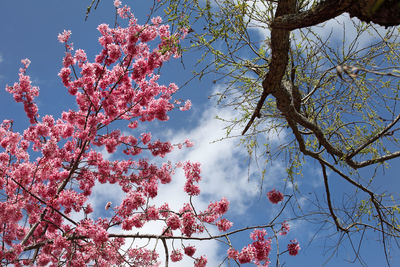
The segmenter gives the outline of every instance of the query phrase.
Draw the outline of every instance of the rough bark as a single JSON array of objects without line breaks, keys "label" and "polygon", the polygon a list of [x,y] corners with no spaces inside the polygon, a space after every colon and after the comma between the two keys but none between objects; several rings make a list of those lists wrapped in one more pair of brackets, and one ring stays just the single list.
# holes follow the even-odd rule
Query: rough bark
[{"label": "rough bark", "polygon": [[293,13],[277,16],[271,24],[271,27],[276,28],[291,30],[312,26],[325,22],[346,12],[352,17],[356,17],[362,21],[369,23],[372,22],[386,27],[391,26],[400,25],[400,0],[326,0],[303,12]]},{"label": "rough bark", "polygon": [[[282,90],[282,79],[285,73],[287,67],[289,55],[288,54],[290,46],[290,39],[289,41],[290,30],[275,28],[271,28],[271,58],[268,71],[262,83],[263,88],[263,92],[258,102],[255,110],[250,120],[241,134],[245,134],[257,116],[260,117],[260,112],[265,100],[270,93],[278,99],[283,99],[280,101],[291,100],[287,98],[287,90]],[[279,0],[275,14],[275,18],[288,14],[295,13],[297,0]]]}]

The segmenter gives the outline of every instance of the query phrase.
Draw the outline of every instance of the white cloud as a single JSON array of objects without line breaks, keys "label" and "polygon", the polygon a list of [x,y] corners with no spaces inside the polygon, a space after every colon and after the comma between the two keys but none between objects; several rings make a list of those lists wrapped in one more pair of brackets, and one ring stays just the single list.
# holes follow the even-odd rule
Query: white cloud
[{"label": "white cloud", "polygon": [[240,206],[244,205],[247,198],[254,195],[257,191],[257,184],[253,181],[248,181],[247,165],[243,163],[247,159],[247,154],[242,147],[238,147],[238,139],[227,139],[213,143],[213,141],[221,139],[225,136],[224,123],[214,118],[217,115],[224,118],[231,117],[226,110],[220,110],[210,107],[204,112],[199,120],[199,124],[195,128],[185,131],[177,133],[171,131],[169,134],[173,143],[179,143],[189,137],[195,143],[195,147],[171,153],[169,159],[176,161],[183,161],[188,160],[200,162],[202,166],[202,175],[201,190],[209,196],[215,198],[226,197]]},{"label": "white cloud", "polygon": [[0,62],[1,64],[4,60],[4,58],[2,54],[0,52]]}]

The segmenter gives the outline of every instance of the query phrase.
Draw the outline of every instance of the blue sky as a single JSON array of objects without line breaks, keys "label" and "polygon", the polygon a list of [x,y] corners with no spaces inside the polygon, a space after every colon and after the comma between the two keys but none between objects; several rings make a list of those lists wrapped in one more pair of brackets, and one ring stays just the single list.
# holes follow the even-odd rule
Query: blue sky
[{"label": "blue sky", "polygon": [[[93,10],[88,20],[84,21],[86,7],[92,1],[68,1],[46,0],[40,1],[0,1],[0,4],[0,102],[0,119],[14,119],[14,130],[22,131],[28,124],[22,105],[14,103],[12,97],[4,89],[7,84],[12,85],[18,78],[21,58],[29,58],[32,62],[28,70],[34,85],[40,86],[40,95],[37,100],[40,115],[53,114],[56,118],[64,110],[74,105],[74,99],[68,95],[58,76],[64,52],[63,45],[58,42],[57,35],[65,29],[72,31],[72,39],[75,49],[81,48],[86,51],[90,60],[99,50],[97,25],[101,23],[113,24],[115,14],[111,1],[102,0],[97,10]],[[228,139],[217,143],[212,142],[225,136],[224,123],[214,119],[216,115],[227,118],[236,116],[232,110],[216,106],[207,96],[220,89],[220,85],[212,84],[213,76],[209,76],[201,81],[195,80],[180,90],[176,98],[191,99],[193,106],[192,110],[185,112],[171,112],[171,121],[145,124],[140,130],[151,131],[153,135],[177,143],[189,138],[195,142],[195,147],[173,153],[166,159],[175,161],[188,159],[201,162],[203,181],[201,185],[203,196],[194,202],[201,210],[211,201],[226,196],[231,202],[231,210],[227,216],[234,221],[234,229],[254,225],[266,224],[279,210],[280,206],[274,206],[267,201],[265,193],[274,187],[283,191],[286,165],[284,159],[274,161],[267,168],[267,172],[262,191],[259,186],[260,168],[253,164],[248,168],[248,158],[244,148],[238,146],[240,139]],[[315,224],[302,220],[290,222],[293,229],[288,236],[281,238],[280,243],[281,248],[286,246],[290,239],[297,238],[302,248],[298,256],[292,257],[285,253],[280,260],[288,266],[363,266],[358,262],[351,264],[347,262],[355,257],[349,245],[346,241],[337,254],[328,248],[335,245],[336,236],[328,237],[328,232],[321,231],[313,237],[322,224]],[[302,177],[298,177],[298,183],[305,195],[299,195],[298,202],[306,210],[313,205],[310,200],[314,191],[324,202],[323,195],[322,178],[318,166],[308,161]],[[178,59],[165,65],[161,71],[161,83],[175,82],[179,85],[184,84],[191,76],[191,71],[199,54],[184,54],[185,69]],[[362,248],[362,257],[369,266],[384,266],[384,260],[381,246],[375,234],[366,235]],[[104,205],[108,200],[117,203],[121,199],[116,188],[109,186],[98,186],[91,200],[98,209],[103,210]],[[185,200],[180,196],[183,180],[182,175],[178,173],[172,184],[161,188],[160,195],[177,206]],[[208,254],[209,266],[218,266],[226,249],[216,242],[204,242],[199,244],[199,250]],[[399,188],[397,166],[382,172],[377,186],[384,189]],[[145,21],[149,6],[147,1],[128,1],[141,24]],[[232,241],[238,249],[249,243],[249,232],[232,237]],[[346,188],[337,177],[332,176],[333,187],[338,197]],[[269,137],[274,144],[279,144],[285,137],[285,132],[279,136],[273,135]],[[392,264],[400,264],[400,256],[394,245]],[[187,260],[170,266],[191,266],[191,261]],[[288,209],[279,221],[292,216]],[[273,267],[275,258],[273,249],[271,256]],[[334,257],[327,261],[332,251]],[[151,226],[144,229],[152,232]],[[398,160],[390,163],[395,166]],[[107,216],[104,212],[97,215]]]}]

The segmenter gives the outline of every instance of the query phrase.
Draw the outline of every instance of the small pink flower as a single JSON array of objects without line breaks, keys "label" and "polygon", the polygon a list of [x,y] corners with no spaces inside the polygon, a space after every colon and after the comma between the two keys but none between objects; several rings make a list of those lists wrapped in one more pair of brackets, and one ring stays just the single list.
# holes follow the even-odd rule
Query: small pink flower
[{"label": "small pink flower", "polygon": [[265,239],[265,235],[266,237],[267,233],[265,229],[256,229],[250,234],[250,238],[255,241],[264,241]]},{"label": "small pink flower", "polygon": [[115,44],[109,44],[107,47],[108,51],[108,55],[109,57],[110,63],[113,63],[119,59],[121,55],[121,52],[119,46]]},{"label": "small pink flower", "polygon": [[246,263],[250,263],[254,257],[255,250],[253,246],[249,245],[248,246],[243,248],[239,254],[238,257],[239,262],[242,264]]},{"label": "small pink flower", "polygon": [[192,104],[190,100],[186,100],[186,101],[183,107],[180,107],[181,112],[182,111],[186,111],[190,109]]},{"label": "small pink flower", "polygon": [[205,267],[207,263],[207,258],[204,256],[199,257],[201,258],[196,259],[194,266],[197,267]]},{"label": "small pink flower", "polygon": [[237,250],[233,248],[229,248],[227,252],[228,256],[228,258],[235,259],[235,260],[238,259],[239,254],[239,250],[238,252]]},{"label": "small pink flower", "polygon": [[195,146],[194,145],[194,143],[188,139],[187,138],[184,142],[187,148]]},{"label": "small pink flower", "polygon": [[284,196],[282,193],[274,189],[272,190],[271,191],[267,193],[268,199],[274,204],[276,204],[283,200]]},{"label": "small pink flower", "polygon": [[232,227],[233,223],[228,220],[224,218],[222,219],[215,224],[218,226],[219,231],[224,232],[228,230]]},{"label": "small pink flower", "polygon": [[174,230],[178,229],[181,225],[181,222],[178,216],[177,215],[173,215],[169,217],[166,222],[169,227],[173,230]]},{"label": "small pink flower", "polygon": [[289,252],[289,255],[294,256],[296,256],[298,253],[300,249],[300,246],[298,242],[296,241],[298,240],[291,240],[287,247]]},{"label": "small pink flower", "polygon": [[157,26],[158,25],[162,23],[162,18],[159,16],[152,18],[151,21],[153,24]]},{"label": "small pink flower", "polygon": [[151,133],[142,133],[141,135],[143,144],[148,144],[151,140]]},{"label": "small pink flower", "polygon": [[84,210],[85,214],[89,214],[93,212],[93,208],[89,203]]},{"label": "small pink flower", "polygon": [[68,31],[64,30],[63,32],[58,35],[58,38],[59,42],[64,43],[66,43],[68,40],[71,34],[71,32],[69,29]]},{"label": "small pink flower", "polygon": [[280,235],[285,235],[289,232],[290,228],[289,224],[285,221],[281,224]]},{"label": "small pink flower", "polygon": [[121,5],[121,1],[119,0],[114,0],[114,6],[117,8]]},{"label": "small pink flower", "polygon": [[170,257],[172,262],[177,262],[182,260],[183,256],[182,252],[179,250],[173,250]]},{"label": "small pink flower", "polygon": [[28,58],[24,58],[26,59],[22,59],[21,62],[24,66],[24,67],[26,70],[29,66],[31,62]]},{"label": "small pink flower", "polygon": [[192,257],[194,254],[196,250],[197,249],[193,246],[188,246],[184,248],[184,253],[190,257]]}]

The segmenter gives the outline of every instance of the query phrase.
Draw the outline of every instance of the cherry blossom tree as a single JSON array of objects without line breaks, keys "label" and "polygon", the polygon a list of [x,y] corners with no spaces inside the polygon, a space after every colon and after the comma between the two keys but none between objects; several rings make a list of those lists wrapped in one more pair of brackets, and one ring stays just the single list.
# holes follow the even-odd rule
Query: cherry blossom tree
[{"label": "cherry blossom tree", "polygon": [[[366,265],[369,249],[362,246],[371,238],[380,242],[380,253],[389,267],[395,260],[393,254],[399,252],[400,226],[400,200],[396,188],[388,178],[396,177],[397,166],[396,161],[400,157],[399,126],[400,117],[397,107],[399,102],[400,36],[400,1],[389,0],[161,0],[150,3],[152,12],[162,11],[175,28],[188,28],[188,40],[182,48],[187,54],[196,53],[199,59],[194,67],[193,76],[214,88],[209,97],[214,98],[222,109],[231,109],[235,116],[217,115],[225,124],[227,138],[239,137],[252,162],[264,162],[259,164],[262,182],[267,178],[271,167],[277,162],[284,162],[287,172],[285,193],[290,191],[298,201],[289,212],[292,219],[321,226],[316,232],[321,238],[311,238],[310,243],[328,240],[322,254],[329,253],[328,260],[335,256],[343,257],[338,248],[353,251],[354,262]],[[280,195],[272,192],[268,197],[273,201],[279,201]],[[87,14],[101,2],[93,0]],[[281,136],[281,142],[277,145],[274,138],[268,138],[277,135]]]},{"label": "cherry blossom tree", "polygon": [[[195,208],[191,199],[200,195],[200,164],[191,161],[156,164],[146,157],[163,158],[174,149],[181,149],[193,146],[189,139],[177,144],[154,139],[150,133],[138,133],[138,126],[145,122],[169,120],[168,113],[174,109],[188,110],[191,104],[189,100],[183,103],[172,98],[179,88],[174,84],[160,85],[157,70],[172,57],[180,57],[178,46],[181,39],[185,37],[186,30],[172,33],[167,25],[161,23],[161,17],[155,17],[146,25],[139,25],[128,6],[122,7],[120,1],[114,1],[118,15],[128,25],[111,28],[106,24],[99,25],[101,50],[92,63],[82,49],[75,50],[71,41],[71,31],[65,31],[58,36],[58,40],[66,47],[59,76],[68,93],[76,98],[77,108],[66,111],[57,119],[50,115],[41,115],[35,101],[40,89],[33,85],[27,72],[31,61],[27,59],[22,60],[23,67],[19,71],[19,81],[6,88],[16,101],[22,103],[30,125],[22,134],[13,130],[13,120],[3,120],[0,126],[0,190],[1,194],[0,211],[0,237],[2,245],[0,252],[1,265],[74,266],[94,265],[99,266],[123,265],[130,266],[158,266],[162,260],[167,267],[169,262],[177,262],[186,257],[191,257],[195,266],[207,266],[207,256],[196,253],[196,247],[187,242],[199,240],[220,240],[226,244],[227,254],[226,259],[241,263],[254,263],[259,266],[268,266],[271,258],[270,252],[280,236],[286,234],[290,228],[288,222],[278,222],[278,217],[290,199],[274,189],[267,196],[274,205],[281,202],[282,208],[275,218],[265,225],[230,230],[234,223],[223,217],[229,208],[229,202],[226,198],[210,203],[203,212]],[[160,186],[170,183],[175,172],[179,168],[183,169],[186,180],[182,193],[187,195],[187,202],[178,210],[171,209],[167,203],[158,206],[154,204]],[[101,217],[94,215],[94,209],[90,199],[96,184],[118,185],[125,194],[121,203],[107,203],[105,207],[107,214]],[[238,251],[230,243],[230,236],[243,231],[250,231],[251,244]],[[298,242],[293,239],[282,253],[276,250],[276,258],[283,254],[296,255],[300,249]],[[140,230],[146,224],[155,221],[162,222],[158,234],[147,234]],[[101,152],[104,147],[111,155],[120,151],[125,155],[119,160],[109,161]],[[155,246],[138,245],[137,240],[155,240]],[[181,247],[172,247],[168,244],[170,240],[181,240]],[[211,227],[217,228],[222,234],[213,235],[207,230]],[[158,246],[164,248],[165,258],[161,259],[157,251]],[[120,125],[131,128],[128,133],[119,129]]]}]

